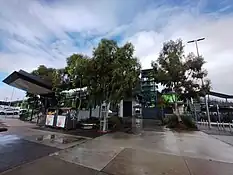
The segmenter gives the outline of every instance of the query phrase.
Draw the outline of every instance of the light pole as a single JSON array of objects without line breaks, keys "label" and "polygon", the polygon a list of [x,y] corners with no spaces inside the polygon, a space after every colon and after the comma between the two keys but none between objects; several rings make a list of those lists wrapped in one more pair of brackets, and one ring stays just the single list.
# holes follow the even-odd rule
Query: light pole
[{"label": "light pole", "polygon": [[12,99],[14,94],[15,88],[13,86],[11,97],[9,104],[9,108],[11,105]]},{"label": "light pole", "polygon": [[[208,120],[208,125],[210,129],[211,125],[209,110],[208,103],[206,96],[206,94],[204,94],[204,98],[206,107],[206,111]],[[197,42],[205,40],[205,38],[198,38],[200,39],[192,40],[191,40],[186,43],[195,43],[197,54],[198,57],[200,57],[199,53],[198,46]],[[204,84],[203,75],[201,79],[202,86],[204,89]]]}]

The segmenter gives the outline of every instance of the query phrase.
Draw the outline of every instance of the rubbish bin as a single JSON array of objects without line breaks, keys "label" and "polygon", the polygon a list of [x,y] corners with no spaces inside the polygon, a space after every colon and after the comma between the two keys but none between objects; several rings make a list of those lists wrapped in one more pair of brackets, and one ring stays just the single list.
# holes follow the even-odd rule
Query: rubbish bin
[{"label": "rubbish bin", "polygon": [[76,111],[74,109],[68,108],[60,108],[58,109],[56,125],[57,128],[61,128],[69,130],[72,129],[76,129],[77,120]]},{"label": "rubbish bin", "polygon": [[55,127],[56,125],[56,109],[54,108],[49,108],[47,114],[46,113],[46,118],[45,125],[51,127]]}]

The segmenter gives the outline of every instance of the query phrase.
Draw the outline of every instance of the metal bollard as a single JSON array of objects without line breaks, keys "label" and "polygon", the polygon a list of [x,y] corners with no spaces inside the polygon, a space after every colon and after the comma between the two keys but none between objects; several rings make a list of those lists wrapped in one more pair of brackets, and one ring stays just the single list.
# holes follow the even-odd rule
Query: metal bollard
[{"label": "metal bollard", "polygon": [[229,128],[230,132],[232,132],[231,123],[229,123]]},{"label": "metal bollard", "polygon": [[222,123],[224,133],[225,131],[225,126],[223,122]]},{"label": "metal bollard", "polygon": [[217,122],[217,126],[218,130],[220,130],[218,120]]},{"label": "metal bollard", "polygon": [[221,123],[219,121],[218,124],[219,130],[221,130]]},{"label": "metal bollard", "polygon": [[221,126],[221,122],[219,122],[219,130],[221,131],[222,130]]}]

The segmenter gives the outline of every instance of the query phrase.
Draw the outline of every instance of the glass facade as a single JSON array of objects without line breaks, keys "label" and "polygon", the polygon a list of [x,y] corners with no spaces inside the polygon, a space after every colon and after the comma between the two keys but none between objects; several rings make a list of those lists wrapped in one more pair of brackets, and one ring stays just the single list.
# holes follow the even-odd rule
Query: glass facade
[{"label": "glass facade", "polygon": [[158,87],[153,76],[153,69],[146,69],[141,71],[141,92],[143,99],[142,97],[142,102],[145,107],[154,107],[156,106],[157,98],[157,93]]}]

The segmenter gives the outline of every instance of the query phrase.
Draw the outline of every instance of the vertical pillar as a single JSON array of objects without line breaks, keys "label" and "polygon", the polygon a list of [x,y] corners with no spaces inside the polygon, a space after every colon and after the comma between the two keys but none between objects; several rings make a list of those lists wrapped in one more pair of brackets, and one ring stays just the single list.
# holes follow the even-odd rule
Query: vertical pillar
[{"label": "vertical pillar", "polygon": [[123,117],[123,100],[121,100],[119,106],[119,117]]},{"label": "vertical pillar", "polygon": [[141,134],[142,130],[143,123],[142,123],[143,121],[141,111],[141,106],[139,105],[135,105],[134,108],[134,115],[132,117],[132,130],[134,134]]},{"label": "vertical pillar", "polygon": [[208,102],[208,98],[205,97],[206,111],[207,112],[208,124],[209,130],[211,127],[211,123],[209,109],[209,108],[208,104],[209,106]]},{"label": "vertical pillar", "polygon": [[221,122],[220,117],[219,111],[219,107],[217,103],[217,107],[216,105],[217,109],[218,121]]}]

